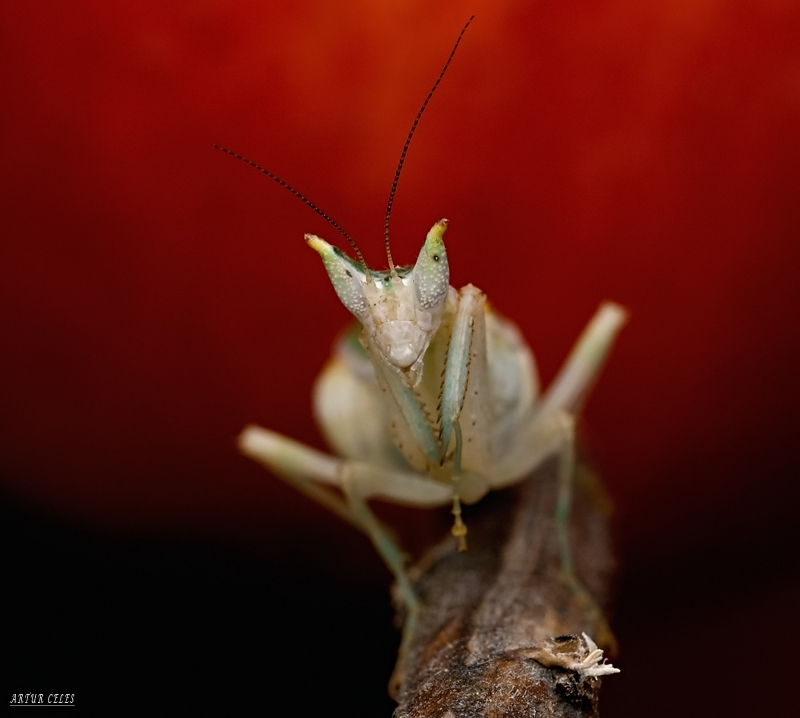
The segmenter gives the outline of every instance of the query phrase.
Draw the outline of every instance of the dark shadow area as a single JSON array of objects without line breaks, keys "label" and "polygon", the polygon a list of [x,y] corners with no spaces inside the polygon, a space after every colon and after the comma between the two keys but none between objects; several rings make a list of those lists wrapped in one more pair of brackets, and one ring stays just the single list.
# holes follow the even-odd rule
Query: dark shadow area
[{"label": "dark shadow area", "polygon": [[624,672],[604,683],[600,713],[611,716],[647,716],[651,718],[682,716],[767,716],[794,715],[797,711],[797,691],[788,675],[800,637],[797,612],[800,601],[800,531],[792,503],[772,504],[770,514],[758,510],[762,501],[754,501],[750,516],[728,514],[724,526],[719,516],[691,532],[675,532],[671,550],[666,540],[658,552],[648,553],[644,547],[628,546],[628,557],[622,556],[613,623],[622,651],[615,662]]},{"label": "dark shadow area", "polygon": [[111,535],[37,513],[4,496],[0,502],[5,607],[2,613],[2,661],[3,705],[16,693],[75,693],[76,711],[99,715],[198,714],[323,715],[338,706],[351,716],[390,716],[394,704],[385,693],[398,641],[387,593],[379,587],[348,585],[334,575],[305,568],[304,557],[287,544],[280,554],[185,539]]},{"label": "dark shadow area", "polygon": [[[371,577],[355,584],[356,569],[343,577],[341,567],[327,561],[316,537],[288,537],[282,546],[207,539],[113,534],[38,512],[5,495],[0,498],[4,608],[1,627],[3,706],[13,693],[75,693],[76,712],[94,715],[193,714],[201,710],[220,714],[391,716],[394,707],[385,690],[399,640],[385,586]],[[729,515],[730,525],[716,524],[703,533],[687,526],[659,548],[622,545],[613,624],[622,650],[614,662],[623,672],[605,680],[600,703],[601,716],[791,715],[797,702],[790,672],[800,633],[796,617],[800,594],[797,522],[787,501],[782,511],[758,515],[748,523]]]}]

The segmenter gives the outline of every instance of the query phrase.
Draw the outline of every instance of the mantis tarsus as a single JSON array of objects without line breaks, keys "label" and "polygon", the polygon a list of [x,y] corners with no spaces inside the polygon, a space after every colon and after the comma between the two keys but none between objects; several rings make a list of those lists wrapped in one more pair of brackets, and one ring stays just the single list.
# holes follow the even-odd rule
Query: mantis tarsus
[{"label": "mantis tarsus", "polygon": [[[359,322],[360,331],[346,334],[316,383],[314,395],[315,415],[336,456],[328,455],[261,427],[247,426],[238,440],[241,450],[366,533],[394,575],[407,612],[406,637],[412,632],[418,603],[400,546],[371,510],[367,501],[377,499],[422,508],[451,504],[458,550],[467,550],[466,531],[460,504],[478,502],[488,491],[516,484],[550,456],[558,456],[560,490],[556,512],[563,572],[575,585],[569,546],[569,512],[574,463],[574,422],[627,314],[616,303],[604,302],[587,326],[552,385],[540,395],[533,355],[515,325],[487,306],[485,294],[470,284],[458,290],[449,285],[449,265],[443,237],[449,222],[443,218],[430,228],[414,267],[394,267],[389,244],[389,220],[396,187],[411,138],[430,99],[451,62],[468,22],[411,127],[394,179],[387,208],[384,233],[389,270],[369,269],[351,236],[309,200],[267,170],[225,148],[217,148],[249,163],[291,191],[340,231],[356,251],[357,261],[315,235],[306,235],[306,242],[319,254],[338,297]],[[603,675],[617,670],[602,662],[602,651],[594,650],[588,662],[568,667],[588,675]]]}]

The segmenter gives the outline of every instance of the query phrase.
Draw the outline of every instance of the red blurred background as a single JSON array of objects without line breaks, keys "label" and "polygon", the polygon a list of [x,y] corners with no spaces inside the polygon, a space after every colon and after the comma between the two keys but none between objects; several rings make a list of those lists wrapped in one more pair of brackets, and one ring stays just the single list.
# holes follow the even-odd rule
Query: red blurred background
[{"label": "red blurred background", "polygon": [[[73,627],[42,656],[11,640],[5,655],[18,668],[16,693],[46,679],[90,702],[99,698],[108,653],[123,665],[103,698],[111,703],[136,680],[146,698],[161,670],[195,656],[181,675],[187,691],[198,681],[246,700],[300,676],[327,700],[348,704],[353,715],[392,711],[383,691],[396,641],[389,625],[388,576],[364,540],[236,454],[233,437],[250,421],[322,447],[310,410],[310,387],[347,317],[302,234],[310,231],[338,243],[335,230],[275,184],[210,147],[216,141],[270,168],[332,215],[359,243],[370,264],[382,266],[382,221],[389,185],[407,129],[469,14],[477,16],[414,138],[391,220],[395,260],[411,263],[431,222],[446,215],[453,285],[475,282],[526,334],[547,383],[601,299],[624,303],[633,315],[586,410],[586,438],[614,500],[621,569],[617,607],[623,674],[608,681],[607,706],[616,716],[770,712],[785,707],[786,689],[774,684],[771,665],[788,661],[800,584],[797,556],[798,265],[800,261],[800,9],[788,0],[609,2],[308,2],[295,6],[206,0],[199,2],[30,3],[7,9],[2,27],[2,247],[0,251],[0,331],[3,337],[0,461],[7,566],[14,572],[18,631],[40,631],[43,614]],[[726,688],[730,665],[764,649],[770,654],[733,699]],[[266,655],[284,656],[285,674],[265,671]]]}]

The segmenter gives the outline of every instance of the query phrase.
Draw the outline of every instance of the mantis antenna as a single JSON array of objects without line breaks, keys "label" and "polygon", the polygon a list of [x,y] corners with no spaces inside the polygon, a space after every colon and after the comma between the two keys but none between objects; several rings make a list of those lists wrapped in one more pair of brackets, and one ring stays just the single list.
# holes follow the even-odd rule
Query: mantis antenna
[{"label": "mantis antenna", "polygon": [[359,261],[364,269],[367,279],[370,279],[370,272],[361,252],[352,238],[343,228],[326,213],[310,200],[283,180],[268,170],[249,159],[229,149],[213,143],[214,148],[244,162],[262,173],[276,182],[282,187],[297,197],[334,227],[338,231],[342,234],[354,250]]},{"label": "mantis antenna", "polygon": [[385,247],[390,271],[395,275],[395,269],[391,254],[389,236],[389,225],[394,199],[407,152],[418,124],[426,108],[444,76],[454,56],[465,33],[474,18],[474,14],[468,20],[462,29],[446,61],[444,66],[424,101],[411,127],[402,150],[389,195],[384,225],[384,235]]}]

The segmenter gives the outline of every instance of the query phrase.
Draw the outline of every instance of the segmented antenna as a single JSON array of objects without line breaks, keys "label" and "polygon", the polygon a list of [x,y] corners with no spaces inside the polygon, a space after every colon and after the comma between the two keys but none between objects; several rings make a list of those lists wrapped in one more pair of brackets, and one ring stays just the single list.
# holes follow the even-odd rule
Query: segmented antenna
[{"label": "segmented antenna", "polygon": [[423,114],[432,97],[445,74],[454,56],[465,33],[474,18],[474,14],[468,20],[461,31],[444,66],[423,103],[414,121],[404,144],[391,188],[388,200],[384,226],[384,240],[390,271],[394,274],[395,270],[391,254],[389,238],[389,225],[394,199],[407,152],[416,129]]},{"label": "segmented antenna", "polygon": [[268,170],[247,158],[231,150],[216,144],[212,144],[214,148],[235,158],[240,160],[269,177],[302,201],[313,210],[327,221],[338,231],[342,234],[354,250],[359,261],[362,265],[368,278],[370,277],[370,273],[362,254],[355,242],[343,228],[326,213],[310,200],[283,180]]}]

